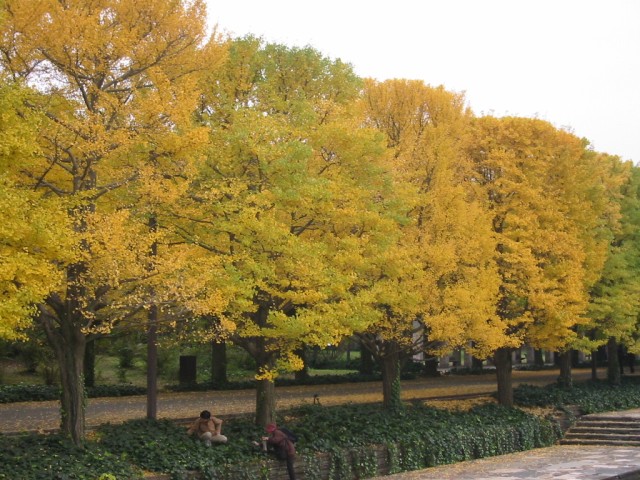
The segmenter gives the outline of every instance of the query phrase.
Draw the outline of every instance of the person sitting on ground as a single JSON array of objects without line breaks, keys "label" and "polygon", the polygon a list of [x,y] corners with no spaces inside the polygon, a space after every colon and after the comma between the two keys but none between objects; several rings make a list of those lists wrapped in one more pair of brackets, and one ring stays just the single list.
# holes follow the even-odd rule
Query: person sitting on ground
[{"label": "person sitting on ground", "polygon": [[290,480],[296,480],[294,468],[294,461],[296,453],[294,442],[290,440],[289,435],[282,430],[278,429],[275,423],[267,424],[266,431],[270,436],[261,437],[265,446],[265,441],[268,449],[273,451],[280,460],[285,460],[289,477]]},{"label": "person sitting on ground", "polygon": [[188,435],[197,434],[199,439],[200,439],[204,442],[206,446],[211,446],[212,443],[221,444],[227,442],[227,437],[221,434],[222,420],[211,415],[211,414],[208,410],[204,410],[200,414],[199,418],[196,419],[187,431]]}]

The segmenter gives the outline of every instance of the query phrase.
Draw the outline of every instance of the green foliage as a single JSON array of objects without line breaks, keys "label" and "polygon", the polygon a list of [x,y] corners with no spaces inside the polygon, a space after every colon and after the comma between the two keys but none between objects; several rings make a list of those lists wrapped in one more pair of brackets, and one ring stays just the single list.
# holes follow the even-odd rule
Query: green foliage
[{"label": "green foliage", "polygon": [[[328,408],[315,405],[292,410],[281,421],[298,434],[298,460],[303,466],[305,478],[320,479],[320,466],[316,454],[324,452],[329,455],[329,479],[366,478],[379,474],[374,446],[386,445],[391,471],[402,471],[550,445],[558,438],[559,431],[551,422],[517,410],[493,406],[478,407],[466,413],[455,413],[428,407],[407,407],[401,412],[389,414],[378,405],[354,405]],[[169,421],[136,420],[117,425],[103,425],[94,434],[83,451],[55,435],[0,436],[0,464],[6,465],[7,478],[37,479],[44,478],[107,478],[112,475],[119,479],[140,478],[140,470],[168,473],[175,479],[187,478],[189,472],[196,471],[205,479],[233,480],[267,478],[271,459],[250,443],[262,435],[262,430],[248,418],[237,418],[225,423],[225,433],[230,441],[226,444],[208,448],[201,442],[186,435],[185,428]],[[66,477],[58,476],[64,466]]]},{"label": "green foliage", "polygon": [[[100,442],[105,448],[117,455],[127,455],[130,461],[142,468],[150,471],[169,472],[176,476],[191,470],[203,472],[206,478],[214,478],[223,473],[226,464],[240,465],[251,459],[258,461],[263,456],[251,445],[251,440],[259,438],[262,434],[261,429],[247,419],[237,419],[225,423],[225,433],[229,438],[229,443],[209,449],[201,442],[194,438],[186,437],[186,429],[168,421],[135,420],[121,425],[104,425],[99,430]],[[235,472],[240,471],[234,467]]]},{"label": "green foliage", "polygon": [[38,385],[14,384],[12,385],[0,385],[0,403],[6,403],[26,401],[38,401],[55,400],[60,398],[59,387],[48,385]]},{"label": "green foliage", "polygon": [[136,395],[146,395],[146,389],[147,388],[129,384],[119,384],[117,385],[96,385],[96,386],[87,388],[87,393],[89,398],[106,397],[112,397]]},{"label": "green foliage", "polygon": [[[378,374],[371,375],[355,373],[347,373],[349,374],[327,375],[313,375],[303,379],[278,377],[274,382],[276,386],[311,385],[320,385],[363,382],[380,381],[382,376]],[[236,381],[231,381],[224,384],[218,384],[204,383],[185,385],[170,385],[165,388],[174,391],[191,391],[224,390],[253,389],[256,384],[254,380],[240,380]],[[405,374],[400,378],[405,379],[415,379],[415,374]]]},{"label": "green foliage", "polygon": [[611,386],[605,381],[593,381],[576,384],[571,388],[566,388],[556,385],[541,387],[529,385],[521,385],[514,389],[514,402],[521,406],[552,406],[575,405],[585,414],[628,409],[640,407],[640,381],[635,378],[623,377],[621,386]]},{"label": "green foliage", "polygon": [[640,263],[640,170],[630,162],[621,162],[619,158],[605,156],[599,160],[604,164],[609,164],[612,172],[617,172],[624,181],[615,192],[615,200],[620,209],[620,227],[611,229],[612,237],[607,257],[599,279],[590,290],[591,300],[588,314],[594,322],[583,328],[590,332],[590,350],[604,344],[612,337],[633,351],[637,351],[638,326],[640,279],[637,273]]},{"label": "green foliage", "polygon": [[320,462],[318,456],[314,455],[313,452],[308,452],[297,457],[302,459],[304,463],[305,478],[309,480],[319,480],[322,478]]},{"label": "green foliage", "polygon": [[[60,400],[60,387],[52,385],[37,385],[15,384],[13,385],[0,385],[0,403],[6,403],[26,401],[35,401]],[[104,397],[112,397],[134,395],[144,395],[146,392],[146,388],[128,384],[123,384],[119,385],[98,385],[87,388],[87,394],[89,398]]]},{"label": "green foliage", "polygon": [[[21,384],[0,385],[0,403],[6,403],[26,401],[36,401],[57,400],[61,397],[59,387],[52,385]],[[309,385],[319,385],[379,381],[381,374],[366,375],[355,373],[341,375],[315,375],[304,379],[286,378],[278,378],[275,382],[276,386]],[[125,396],[132,395],[146,395],[146,387],[124,383],[111,385],[97,385],[87,388],[88,398]],[[184,385],[167,385],[165,388],[171,391],[195,391],[255,389],[255,380],[239,380],[220,384],[203,383]],[[401,379],[413,379],[416,375],[410,374],[403,374]]]},{"label": "green foliage", "polygon": [[67,480],[78,479],[92,479],[99,478],[105,480],[115,478],[122,480],[143,478],[141,472],[137,467],[132,466],[126,457],[112,453],[98,443],[89,442],[83,450],[75,446],[68,440],[60,435],[27,435],[23,436],[0,436],[0,463],[3,467],[0,471],[0,479],[12,480],[17,479],[63,479]]},{"label": "green foliage", "polygon": [[337,447],[330,450],[330,460],[328,478],[338,480],[353,477],[352,465],[349,457],[349,453],[347,450]]},{"label": "green foliage", "polygon": [[351,461],[356,478],[368,478],[376,476],[378,472],[378,467],[377,458],[374,451],[369,448],[361,447],[351,451]]},{"label": "green foliage", "polygon": [[[432,451],[440,463],[449,463],[460,458],[474,458],[476,451],[481,451],[482,438],[489,432],[496,432],[496,437],[511,436],[513,440],[505,443],[497,453],[503,453],[549,444],[557,439],[557,433],[551,424],[518,410],[489,405],[475,408],[465,413],[454,413],[429,407],[415,406],[393,414],[382,411],[378,405],[355,405],[332,408],[305,406],[291,412],[293,416],[301,419],[299,424],[294,422],[290,424],[300,438],[300,445],[323,452],[335,446],[343,448],[357,448],[374,444],[400,444],[400,451],[409,451],[417,447]],[[407,463],[415,463],[414,459],[408,459]]]}]

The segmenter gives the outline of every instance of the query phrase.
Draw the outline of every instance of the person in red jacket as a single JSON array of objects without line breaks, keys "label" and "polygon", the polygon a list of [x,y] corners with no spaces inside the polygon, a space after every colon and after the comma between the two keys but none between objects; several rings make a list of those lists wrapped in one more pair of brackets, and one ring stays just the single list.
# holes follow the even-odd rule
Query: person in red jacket
[{"label": "person in red jacket", "polygon": [[290,480],[296,480],[294,468],[294,462],[296,454],[295,446],[286,433],[279,429],[278,429],[276,424],[272,423],[266,426],[266,431],[269,435],[265,437],[262,437],[263,443],[266,442],[267,447],[275,453],[280,460],[285,460],[289,477]]}]

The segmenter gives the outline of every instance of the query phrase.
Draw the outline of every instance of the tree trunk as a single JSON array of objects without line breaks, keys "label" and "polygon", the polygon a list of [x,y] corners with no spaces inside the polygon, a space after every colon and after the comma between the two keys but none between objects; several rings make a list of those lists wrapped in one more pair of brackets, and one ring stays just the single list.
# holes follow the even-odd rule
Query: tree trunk
[{"label": "tree trunk", "polygon": [[85,439],[85,406],[84,363],[86,344],[86,338],[82,329],[86,323],[79,299],[83,298],[83,288],[78,280],[87,269],[82,263],[70,265],[67,269],[67,291],[66,300],[62,300],[56,296],[52,296],[47,299],[47,305],[39,305],[40,313],[38,319],[45,332],[48,341],[55,353],[60,372],[61,394],[61,432],[69,437],[76,446],[82,447]]},{"label": "tree trunk", "polygon": [[257,382],[256,399],[256,416],[255,423],[260,426],[264,427],[275,420],[275,385],[273,381],[264,379]]},{"label": "tree trunk", "polygon": [[58,345],[56,352],[60,366],[61,388],[61,431],[69,436],[75,445],[79,446],[83,444],[85,436],[85,393],[83,377],[85,338],[79,330],[65,335],[66,345]]},{"label": "tree trunk", "polygon": [[[158,371],[157,333],[158,315],[158,306],[153,302],[154,294],[153,290],[149,292],[151,300],[151,305],[148,314],[147,349],[147,408],[146,415],[148,419],[157,419],[157,383]],[[151,214],[148,224],[150,232],[156,232],[158,228],[157,217]],[[155,241],[151,247],[150,255],[152,264],[149,269],[153,270],[158,246]]]},{"label": "tree trunk", "polygon": [[90,340],[86,342],[84,361],[84,381],[85,387],[95,387],[95,340]]},{"label": "tree trunk", "polygon": [[212,341],[211,346],[211,379],[212,385],[223,385],[228,383],[227,368],[227,363],[226,344],[223,340],[222,342]]},{"label": "tree trunk", "polygon": [[598,379],[597,372],[597,350],[596,352],[595,350],[591,352],[591,378],[594,382]]},{"label": "tree trunk", "polygon": [[307,350],[306,346],[303,346],[295,352],[303,361],[303,369],[299,370],[294,373],[295,379],[302,381],[309,379],[310,376],[309,373],[308,363],[306,358],[306,354]]},{"label": "tree trunk", "polygon": [[364,343],[361,340],[360,345],[360,373],[364,375],[369,375],[373,374],[374,361],[372,353],[368,350]]},{"label": "tree trunk", "polygon": [[569,351],[559,352],[559,361],[560,373],[557,381],[559,386],[566,388],[572,388],[572,376],[571,372],[572,364],[572,352],[570,349]]},{"label": "tree trunk", "polygon": [[543,351],[540,349],[535,349],[534,352],[534,365],[538,367],[544,367],[544,360]]},{"label": "tree trunk", "polygon": [[471,370],[475,372],[482,372],[483,368],[483,360],[474,356],[472,356],[471,363]]},{"label": "tree trunk", "polygon": [[148,321],[147,344],[147,404],[146,417],[149,419],[157,419],[157,388],[158,366],[157,335],[157,331],[158,309],[156,305],[152,305],[149,311]]},{"label": "tree trunk", "polygon": [[84,371],[84,360],[86,344],[86,339],[81,329],[82,321],[73,317],[74,312],[68,307],[71,302],[67,302],[66,313],[59,318],[47,315],[45,310],[41,310],[40,320],[48,340],[54,351],[60,371],[61,395],[61,432],[69,437],[77,447],[82,447],[85,439],[85,392],[83,375]]},{"label": "tree trunk", "polygon": [[[272,379],[257,379],[256,395],[255,424],[264,427],[275,420],[275,385]],[[276,352],[272,349],[268,348],[270,340],[263,337],[247,337],[238,339],[241,345],[251,356],[255,361],[257,375],[261,375],[267,372],[272,372],[274,368],[276,357]],[[267,319],[269,314],[269,305],[265,303],[259,303],[256,311],[250,315],[254,323],[260,327],[264,327],[267,323]]]},{"label": "tree trunk", "polygon": [[384,352],[384,356],[380,358],[380,365],[382,373],[383,408],[389,410],[397,410],[402,407],[401,398],[400,371],[400,364],[398,348],[395,342],[385,342]]},{"label": "tree trunk", "polygon": [[494,355],[494,361],[496,369],[497,385],[497,399],[499,404],[504,406],[513,407],[512,367],[511,349],[507,348],[499,348]]},{"label": "tree trunk", "polygon": [[610,337],[607,344],[607,354],[608,358],[607,377],[608,383],[611,385],[620,385],[621,381],[620,366],[620,362],[618,348],[618,343],[615,337]]}]

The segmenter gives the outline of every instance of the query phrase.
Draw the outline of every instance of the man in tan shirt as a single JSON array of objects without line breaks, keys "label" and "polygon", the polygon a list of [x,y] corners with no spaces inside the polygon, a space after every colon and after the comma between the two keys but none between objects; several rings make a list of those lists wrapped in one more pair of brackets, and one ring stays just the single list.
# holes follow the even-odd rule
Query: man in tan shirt
[{"label": "man in tan shirt", "polygon": [[199,419],[198,417],[189,428],[187,432],[190,435],[197,434],[199,439],[203,440],[207,446],[211,446],[212,443],[227,443],[227,437],[221,434],[221,427],[223,422],[222,420],[211,415],[209,411],[205,410],[200,413]]}]

